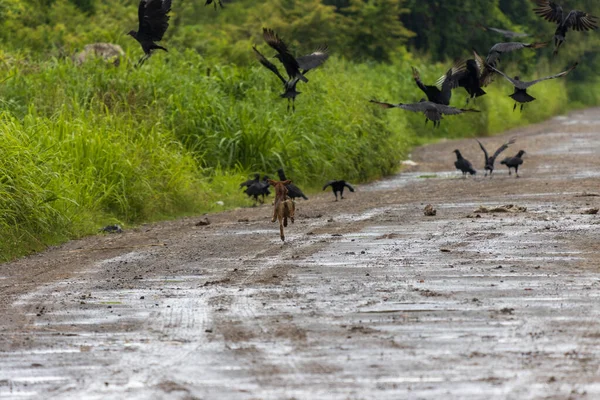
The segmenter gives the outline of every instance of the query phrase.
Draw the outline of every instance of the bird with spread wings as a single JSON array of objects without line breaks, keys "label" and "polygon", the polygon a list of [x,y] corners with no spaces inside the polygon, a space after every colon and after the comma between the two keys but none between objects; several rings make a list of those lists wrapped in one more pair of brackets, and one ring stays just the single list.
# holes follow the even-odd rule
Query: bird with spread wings
[{"label": "bird with spread wings", "polygon": [[532,81],[522,81],[517,75],[513,78],[510,77],[503,72],[495,68],[490,66],[492,70],[501,75],[514,86],[514,93],[508,96],[515,100],[515,104],[513,108],[513,112],[516,108],[519,102],[521,105],[520,109],[522,113],[524,104],[535,100],[537,100],[526,92],[528,88],[540,82],[547,80],[559,78],[565,76],[578,66],[577,62],[568,69],[555,75],[540,78]]},{"label": "bird with spread wings", "polygon": [[572,10],[567,13],[563,10],[562,6],[553,1],[547,0],[534,0],[538,7],[533,9],[534,13],[548,21],[556,23],[557,27],[555,32],[554,39],[555,46],[554,55],[556,55],[560,47],[565,41],[566,34],[569,29],[580,31],[596,30],[598,27],[597,17],[593,16],[586,12],[578,10]]},{"label": "bird with spread wings", "polygon": [[423,99],[417,103],[407,104],[399,103],[401,104],[396,104],[381,102],[374,100],[369,101],[387,109],[392,108],[399,108],[414,112],[422,112],[426,117],[425,123],[431,120],[435,126],[439,127],[441,119],[443,119],[443,115],[455,115],[467,112],[479,112],[479,110],[469,109],[459,109],[441,104],[437,104]]},{"label": "bird with spread wings", "polygon": [[311,53],[301,57],[295,58],[287,51],[287,46],[271,29],[263,28],[263,37],[267,43],[279,52],[275,57],[281,61],[288,75],[288,79],[284,78],[277,67],[272,63],[253,45],[253,49],[257,58],[260,63],[271,71],[280,79],[284,86],[284,93],[279,96],[288,99],[288,112],[290,108],[295,112],[295,97],[302,92],[296,91],[296,87],[299,81],[309,82],[304,75],[309,71],[323,64],[329,57],[327,46],[322,46]]},{"label": "bird with spread wings", "polygon": [[488,171],[491,179],[494,168],[495,161],[498,156],[512,144],[516,141],[513,137],[511,139],[498,148],[492,156],[489,155],[486,149],[481,142],[477,138],[476,140],[479,144],[480,147],[484,154],[485,160],[485,176],[488,176]]}]

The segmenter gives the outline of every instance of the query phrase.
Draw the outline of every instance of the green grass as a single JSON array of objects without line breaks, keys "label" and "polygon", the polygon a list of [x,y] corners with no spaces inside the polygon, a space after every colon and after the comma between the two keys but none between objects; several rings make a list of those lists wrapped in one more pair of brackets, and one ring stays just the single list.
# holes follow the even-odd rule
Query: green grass
[{"label": "green grass", "polygon": [[[273,175],[278,168],[285,167],[287,174],[309,191],[317,190],[325,180],[342,178],[352,182],[365,182],[394,172],[413,146],[446,137],[453,138],[492,134],[513,127],[539,121],[566,110],[568,94],[563,79],[545,83],[530,90],[533,96],[546,99],[527,106],[527,113],[512,112],[511,88],[503,82],[485,89],[489,92],[474,105],[482,112],[445,118],[438,130],[424,124],[424,116],[400,110],[383,110],[367,101],[373,98],[394,102],[418,101],[421,96],[410,75],[410,64],[417,64],[426,83],[435,80],[443,66],[424,67],[415,62],[399,61],[392,64],[355,64],[335,57],[309,75],[310,83],[300,87],[296,114],[286,113],[287,102],[279,97],[280,83],[270,72],[258,65],[244,66],[212,64],[195,52],[171,50],[168,54],[158,53],[138,70],[125,61],[117,69],[98,60],[77,66],[67,59],[39,61],[4,54],[0,76],[12,76],[0,86],[0,260],[8,260],[69,239],[91,234],[108,223],[135,224],[253,204],[237,187],[253,171]],[[598,103],[595,94],[578,97],[578,106]],[[466,99],[461,90],[455,91],[452,104],[462,106]]]}]

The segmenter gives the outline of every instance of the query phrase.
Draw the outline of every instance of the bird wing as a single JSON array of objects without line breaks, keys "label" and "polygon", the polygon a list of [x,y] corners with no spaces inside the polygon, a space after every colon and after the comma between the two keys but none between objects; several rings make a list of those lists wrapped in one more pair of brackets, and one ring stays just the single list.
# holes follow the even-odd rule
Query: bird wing
[{"label": "bird wing", "polygon": [[436,103],[435,107],[440,113],[448,115],[453,115],[460,114],[466,112],[480,112],[479,110],[471,109],[459,109],[449,106],[441,105]]},{"label": "bird wing", "polygon": [[564,71],[554,75],[538,79],[533,81],[527,82],[521,82],[523,87],[523,89],[525,89],[534,85],[535,84],[545,80],[553,79],[562,77],[566,75],[570,72],[577,67],[578,63],[576,63],[568,69]]},{"label": "bird wing", "polygon": [[318,48],[310,54],[296,58],[298,64],[300,69],[302,69],[304,73],[321,65],[329,58],[328,47],[325,45]]},{"label": "bird wing", "polygon": [[400,107],[400,105],[389,103],[381,102],[374,100],[372,100],[368,101],[376,104],[386,109]]},{"label": "bird wing", "polygon": [[335,180],[331,180],[329,181],[324,185],[322,190],[324,190],[329,186],[330,186],[335,182],[336,182]]},{"label": "bird wing", "polygon": [[285,84],[286,82],[285,78],[282,76],[278,69],[274,64],[269,61],[257,50],[256,46],[253,46],[253,49],[257,58],[261,64],[270,70]]},{"label": "bird wing", "polygon": [[481,142],[477,139],[475,139],[478,143],[481,149],[484,153],[485,159],[485,163],[487,166],[488,158],[489,158],[488,155],[487,151]]},{"label": "bird wing", "polygon": [[352,192],[356,191],[355,190],[353,187],[353,186],[346,182],[344,182],[344,186],[345,186]]},{"label": "bird wing", "polygon": [[[289,51],[287,46],[272,29],[267,28],[263,28],[263,37],[267,44],[277,51],[281,56],[282,62],[286,68],[286,72],[290,69],[299,70],[299,66],[298,62]],[[290,76],[290,78],[294,78],[296,76]]]},{"label": "bird wing", "polygon": [[533,9],[534,13],[540,16],[548,21],[553,22],[560,24],[563,19],[563,10],[561,6],[557,4],[553,1],[547,0],[536,0],[538,7]]},{"label": "bird wing", "polygon": [[567,28],[572,28],[573,30],[580,31],[594,30],[598,28],[597,21],[597,17],[591,15],[585,12],[577,10],[572,10],[568,15],[565,21],[565,25]]},{"label": "bird wing", "polygon": [[544,47],[547,45],[547,42],[532,43],[512,42],[506,42],[504,43],[498,43],[493,46],[490,49],[489,53],[496,52],[501,53],[505,53],[510,52],[524,48],[535,48],[533,49]]},{"label": "bird wing", "polygon": [[490,30],[503,35],[508,38],[511,37],[523,37],[530,36],[526,33],[520,33],[508,30],[497,28],[490,27],[486,27],[485,26],[486,30]]},{"label": "bird wing", "polygon": [[[419,71],[414,67],[412,67],[413,77],[417,85],[426,95],[429,101],[438,101],[436,100],[439,96],[441,92],[437,85],[426,85],[421,81]],[[452,83],[451,79],[443,82],[447,86]]]},{"label": "bird wing", "polygon": [[396,107],[415,112],[425,112],[428,110],[434,110],[435,112],[436,107],[435,103],[434,103],[427,101],[421,101],[421,102],[409,104],[402,104],[402,103],[395,105],[391,106]]},{"label": "bird wing", "polygon": [[498,155],[508,148],[508,146],[514,143],[516,139],[515,138],[511,138],[508,142],[505,143],[497,149],[491,158],[491,162],[493,163],[495,159],[496,159]]},{"label": "bird wing", "polygon": [[153,41],[160,41],[169,26],[168,22],[171,17],[167,15],[171,8],[171,0],[142,0],[140,3],[138,8],[139,28],[138,34],[140,34],[148,37]]},{"label": "bird wing", "polygon": [[458,86],[458,81],[466,71],[466,60],[457,60],[454,64],[449,70],[436,81],[436,86],[441,87],[443,91],[444,85],[449,85],[452,90]]},{"label": "bird wing", "polygon": [[510,77],[503,72],[499,70],[492,66],[488,66],[489,68],[497,73],[501,75],[510,82],[514,86],[521,89],[526,89],[526,87],[523,87],[524,82],[516,80]]}]

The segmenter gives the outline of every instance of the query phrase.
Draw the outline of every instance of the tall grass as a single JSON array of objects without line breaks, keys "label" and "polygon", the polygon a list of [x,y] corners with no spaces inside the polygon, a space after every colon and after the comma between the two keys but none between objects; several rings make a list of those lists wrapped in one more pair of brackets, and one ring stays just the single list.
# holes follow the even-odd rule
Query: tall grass
[{"label": "tall grass", "polygon": [[[440,129],[424,126],[424,116],[400,110],[382,110],[367,101],[373,98],[395,102],[418,101],[421,95],[411,78],[408,60],[389,64],[355,64],[334,57],[309,75],[310,84],[301,85],[295,113],[288,113],[286,100],[278,98],[282,90],[278,79],[263,67],[212,64],[194,51],[159,53],[137,70],[126,62],[115,68],[98,60],[77,66],[67,59],[32,62],[17,55],[5,59],[0,69],[2,76],[13,76],[0,86],[0,260],[5,260],[75,237],[92,233],[105,223],[119,222],[127,224],[219,209],[218,199],[228,207],[251,204],[236,187],[251,171],[272,174],[282,165],[293,179],[310,190],[319,187],[325,179],[340,178],[358,182],[393,173],[413,145],[438,138],[484,135],[543,119],[566,110],[568,96],[564,80],[544,83],[531,90],[532,95],[545,101],[529,104],[526,113],[513,112],[510,85],[502,83],[485,89],[489,92],[474,105],[483,112],[444,118]],[[424,81],[434,82],[443,66],[419,67]],[[454,92],[453,104],[462,106],[467,99],[459,90]],[[596,104],[596,96],[579,97],[580,104]]]}]

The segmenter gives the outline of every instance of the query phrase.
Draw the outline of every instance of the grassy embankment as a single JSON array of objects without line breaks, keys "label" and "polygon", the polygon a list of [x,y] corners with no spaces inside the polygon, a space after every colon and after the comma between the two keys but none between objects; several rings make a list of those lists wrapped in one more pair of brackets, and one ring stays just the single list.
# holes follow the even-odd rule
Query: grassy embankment
[{"label": "grassy embankment", "polygon": [[[566,110],[565,80],[550,81],[532,89],[532,95],[546,100],[529,105],[526,113],[512,113],[511,88],[503,83],[487,87],[488,94],[477,103],[480,113],[445,118],[440,129],[424,125],[424,116],[399,110],[382,110],[367,101],[372,98],[393,102],[417,100],[422,96],[410,78],[410,61],[386,64],[353,64],[334,57],[321,69],[310,73],[310,84],[301,86],[295,114],[286,113],[286,101],[278,98],[279,82],[269,71],[259,66],[213,65],[191,50],[182,53],[172,48],[169,54],[156,55],[140,70],[127,63],[115,68],[97,60],[78,67],[68,60],[34,62],[5,57],[1,75],[12,77],[0,85],[0,260],[7,260],[68,239],[96,232],[101,225],[115,222],[131,224],[252,204],[236,187],[252,172],[273,174],[282,165],[301,187],[317,191],[325,178],[342,177],[353,182],[364,182],[394,172],[413,145],[441,138],[485,135],[544,119]],[[433,82],[444,66],[420,67],[423,80]],[[455,91],[453,105],[464,106],[463,90]],[[583,98],[577,106],[596,104],[596,97]],[[550,71],[548,66],[540,65],[540,75]]]}]

